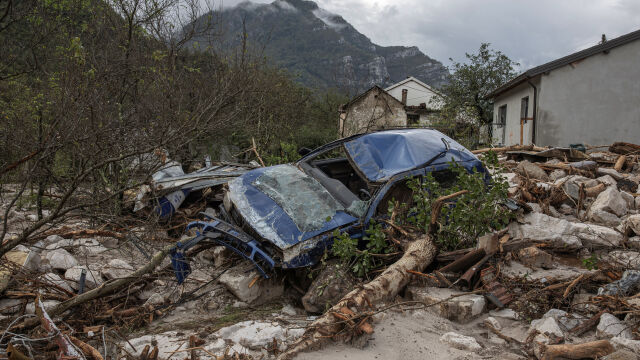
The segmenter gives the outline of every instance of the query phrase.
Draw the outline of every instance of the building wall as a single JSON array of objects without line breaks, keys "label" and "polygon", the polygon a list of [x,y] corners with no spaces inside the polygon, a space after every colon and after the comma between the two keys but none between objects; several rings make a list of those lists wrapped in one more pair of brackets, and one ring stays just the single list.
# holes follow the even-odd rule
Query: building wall
[{"label": "building wall", "polygon": [[405,110],[401,103],[380,89],[373,89],[359,99],[351,103],[340,117],[340,128],[341,136],[347,136],[379,129],[394,127],[402,127],[407,125],[407,118]]},{"label": "building wall", "polygon": [[612,49],[608,54],[597,54],[576,63],[552,71],[547,75],[542,75],[539,97],[537,140],[539,145],[567,146],[574,143],[580,143],[592,145],[606,145],[618,141],[623,141],[636,143],[640,142],[640,40]]},{"label": "building wall", "polygon": [[[507,146],[520,144],[521,99],[529,95],[529,103],[527,117],[533,117],[534,89],[529,83],[524,83],[502,94],[494,99],[492,132],[494,144],[501,144]],[[527,121],[523,127],[523,145],[531,144],[533,132],[533,121]],[[498,125],[499,119],[499,108],[504,105],[507,105],[506,127]],[[539,88],[539,81],[534,79],[532,83]]]},{"label": "building wall", "polygon": [[434,108],[439,108],[439,106],[431,103],[431,99],[435,97],[437,99],[439,96],[429,89],[424,87],[415,81],[412,80],[386,91],[400,102],[402,99],[402,90],[407,88],[407,106],[418,106],[422,103],[426,103],[427,107]]}]

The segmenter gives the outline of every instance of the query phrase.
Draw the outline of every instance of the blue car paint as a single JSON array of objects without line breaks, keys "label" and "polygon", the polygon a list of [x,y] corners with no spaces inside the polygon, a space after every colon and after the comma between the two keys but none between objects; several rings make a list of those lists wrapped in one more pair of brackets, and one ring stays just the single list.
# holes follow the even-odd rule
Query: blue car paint
[{"label": "blue car paint", "polygon": [[[454,140],[435,130],[429,129],[400,129],[367,134],[345,142],[344,146],[352,161],[358,169],[370,182],[377,183],[386,181],[396,175],[424,165],[430,160],[446,151],[446,155],[434,161],[431,165],[435,165],[451,161],[462,162],[477,160],[474,155]],[[448,142],[450,147],[448,151],[444,140]]]},{"label": "blue car paint", "polygon": [[[313,231],[304,232],[299,229],[293,221],[277,203],[272,199],[253,185],[254,181],[263,174],[267,168],[260,168],[249,171],[235,180],[242,181],[242,185],[245,190],[244,196],[247,200],[250,207],[254,210],[264,223],[278,225],[273,227],[279,239],[268,239],[281,249],[286,249],[297,244],[324,233],[357,221],[357,218],[343,211],[339,211],[328,221],[324,221],[322,227]],[[259,228],[254,230],[260,232]],[[264,237],[265,234],[260,234]]]}]

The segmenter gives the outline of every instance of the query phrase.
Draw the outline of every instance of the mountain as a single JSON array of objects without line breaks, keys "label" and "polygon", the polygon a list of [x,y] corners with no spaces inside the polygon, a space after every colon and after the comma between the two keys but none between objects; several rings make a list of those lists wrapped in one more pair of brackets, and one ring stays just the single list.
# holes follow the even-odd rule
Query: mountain
[{"label": "mountain", "polygon": [[248,43],[258,47],[264,46],[267,57],[280,66],[298,75],[304,84],[314,87],[327,87],[336,86],[362,90],[375,84],[386,86],[404,79],[409,76],[413,76],[434,87],[438,87],[447,81],[448,70],[441,63],[424,54],[416,47],[392,46],[380,46],[373,43],[340,16],[329,12],[321,8],[313,1],[299,0],[277,0],[269,4],[259,4],[245,1],[234,7],[207,14],[201,19],[214,17],[220,24],[222,29],[218,36],[225,36],[225,41],[239,43],[244,28],[248,36]]}]

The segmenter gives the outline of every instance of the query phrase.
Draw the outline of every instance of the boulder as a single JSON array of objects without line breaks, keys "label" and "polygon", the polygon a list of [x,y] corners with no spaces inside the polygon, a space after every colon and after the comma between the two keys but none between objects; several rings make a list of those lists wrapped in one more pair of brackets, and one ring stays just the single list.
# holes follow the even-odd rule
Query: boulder
[{"label": "boulder", "polygon": [[625,349],[621,349],[603,357],[602,356],[602,360],[638,360],[638,356],[634,353],[630,351]]},{"label": "boulder", "polygon": [[[54,300],[44,300],[43,299],[42,304],[47,312],[52,309],[57,305],[60,304],[60,301]],[[35,302],[31,302],[26,305],[25,309],[25,313],[28,314],[35,314]]]},{"label": "boulder", "polygon": [[113,259],[100,271],[103,277],[108,280],[116,279],[121,278],[125,278],[131,275],[135,271],[134,267],[130,265],[126,262],[120,259]]},{"label": "boulder", "polygon": [[226,271],[219,279],[219,283],[223,284],[226,288],[240,300],[247,303],[260,304],[265,303],[278,298],[282,296],[284,291],[284,287],[282,283],[273,277],[269,279],[265,279],[255,270],[251,264],[245,263],[234,266]]},{"label": "boulder", "polygon": [[618,216],[623,216],[627,214],[629,207],[627,202],[616,188],[609,187],[598,195],[596,199],[593,203],[590,208],[590,212],[592,213],[595,211],[604,211],[609,212]]},{"label": "boulder", "polygon": [[549,174],[549,177],[551,181],[555,181],[559,179],[561,179],[567,176],[567,175],[566,171],[558,169],[554,170]]},{"label": "boulder", "polygon": [[244,321],[221,329],[215,334],[220,338],[243,346],[253,350],[259,350],[268,346],[276,342],[283,345],[300,337],[303,333],[305,329],[287,329],[276,323],[256,321]]},{"label": "boulder", "polygon": [[65,278],[69,281],[71,286],[74,290],[78,290],[79,282],[81,274],[84,269],[86,271],[85,284],[85,290],[99,287],[103,282],[100,276],[98,271],[88,269],[86,266],[75,266],[68,269],[65,273]]},{"label": "boulder", "polygon": [[522,176],[543,181],[549,181],[549,177],[544,170],[537,165],[530,162],[526,160],[520,162],[516,168],[516,172],[522,175]]},{"label": "boulder", "polygon": [[561,183],[564,190],[572,199],[577,201],[579,198],[579,188],[583,183],[585,188],[589,188],[597,185],[600,183],[594,179],[590,179],[586,177],[577,175],[572,175],[558,181],[556,181]]},{"label": "boulder", "polygon": [[431,306],[428,309],[433,312],[444,318],[462,323],[467,323],[484,312],[486,305],[486,299],[481,295],[477,295],[473,294],[456,297],[449,299],[452,295],[457,295],[462,292],[446,288],[428,287],[409,285],[406,290],[407,295],[410,299],[423,302],[428,305],[437,303],[437,305]]},{"label": "boulder", "polygon": [[347,266],[337,261],[332,260],[322,269],[316,278],[312,283],[306,293],[302,298],[302,303],[306,311],[313,313],[322,313],[327,309],[336,304],[342,297],[355,288],[357,282],[349,270]]},{"label": "boulder", "polygon": [[573,296],[571,305],[572,309],[585,312],[595,313],[599,311],[599,307],[593,304],[592,298],[597,295],[589,293],[578,293]]},{"label": "boulder", "polygon": [[621,250],[613,250],[603,256],[602,259],[603,261],[608,263],[613,266],[625,269],[631,269],[640,270],[640,252],[635,251]]},{"label": "boulder", "polygon": [[48,273],[42,276],[42,281],[56,285],[61,287],[68,291],[73,292],[73,288],[70,286],[68,282],[61,278],[58,274],[52,273]]},{"label": "boulder", "polygon": [[631,330],[621,321],[613,315],[608,313],[605,313],[601,315],[596,331],[596,336],[601,339],[609,339],[615,337],[620,337],[628,339],[634,339]]},{"label": "boulder", "polygon": [[521,262],[526,265],[533,267],[548,269],[553,267],[553,257],[548,253],[534,246],[532,246],[520,250],[518,253],[518,257]]},{"label": "boulder", "polygon": [[640,214],[635,214],[627,217],[622,223],[624,230],[627,235],[633,235],[631,234],[640,235]]},{"label": "boulder", "polygon": [[524,277],[529,281],[540,281],[544,282],[553,281],[559,282],[572,280],[581,274],[590,272],[586,269],[578,268],[561,265],[556,266],[554,269],[541,269],[532,271],[532,269],[516,261],[511,261],[509,265],[502,266],[501,274],[508,278],[515,279],[520,279]]},{"label": "boulder", "polygon": [[608,186],[615,186],[617,185],[617,181],[612,177],[609,175],[603,175],[605,176],[598,177],[596,180]]},{"label": "boulder", "polygon": [[48,251],[45,253],[45,257],[48,261],[50,265],[53,269],[60,270],[64,271],[78,265],[78,262],[73,255],[72,256],[69,252],[62,248],[57,248],[54,250]]},{"label": "boulder", "polygon": [[633,236],[629,238],[626,243],[629,248],[635,250],[640,250],[640,236]]},{"label": "boulder", "polygon": [[561,328],[556,319],[550,316],[551,317],[544,317],[540,319],[534,320],[531,322],[531,326],[528,333],[532,333],[534,330],[539,332],[539,333],[548,337],[552,339],[555,338],[564,338],[564,332]]},{"label": "boulder", "polygon": [[571,251],[577,250],[584,246],[594,248],[609,248],[619,246],[624,239],[623,235],[610,228],[597,225],[573,222],[549,216],[539,213],[530,213],[523,216],[522,223],[514,222],[510,223],[508,229],[511,239],[522,240],[529,240],[535,243],[546,243],[556,250]]},{"label": "boulder", "polygon": [[615,336],[609,340],[616,350],[621,350],[626,349],[631,351],[635,353],[640,353],[640,340],[633,340],[625,337],[619,336]]},{"label": "boulder", "polygon": [[479,343],[472,337],[462,335],[458,333],[452,332],[448,332],[441,336],[439,340],[444,343],[456,349],[476,352],[483,349],[482,348]]},{"label": "boulder", "polygon": [[635,200],[634,196],[629,193],[625,191],[620,191],[620,194],[622,197],[627,203],[628,209],[635,209]]},{"label": "boulder", "polygon": [[605,211],[599,210],[592,210],[589,214],[589,220],[598,223],[603,224],[610,227],[615,227],[621,224],[622,220],[617,216],[611,213]]},{"label": "boulder", "polygon": [[551,309],[543,315],[542,319],[551,318],[555,319],[557,323],[564,333],[574,328],[579,325],[588,319],[578,314],[570,314],[563,310],[557,309]]}]

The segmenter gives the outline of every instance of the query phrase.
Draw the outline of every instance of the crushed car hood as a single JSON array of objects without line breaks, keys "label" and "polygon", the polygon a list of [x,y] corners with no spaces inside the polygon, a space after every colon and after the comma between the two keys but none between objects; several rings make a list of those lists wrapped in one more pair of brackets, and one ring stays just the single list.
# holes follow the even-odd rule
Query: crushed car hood
[{"label": "crushed car hood", "polygon": [[460,162],[478,160],[476,156],[454,140],[435,130],[429,129],[402,129],[366,134],[343,144],[349,156],[359,171],[363,175],[371,182],[382,182],[398,174],[424,164],[439,154],[447,150],[442,138],[449,143],[450,147],[445,156],[434,161],[432,165],[444,163],[454,160]]},{"label": "crushed car hood", "polygon": [[229,184],[229,197],[238,212],[251,228],[261,236],[283,250],[315,236],[356,221],[357,218],[347,213],[343,206],[318,182],[293,165],[280,165],[252,170],[233,180]]}]

